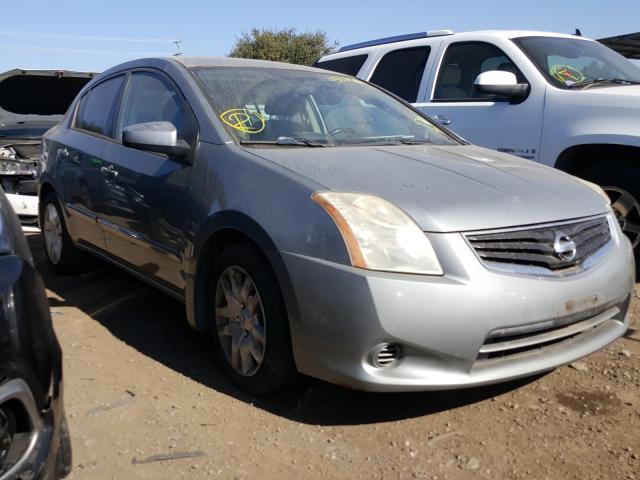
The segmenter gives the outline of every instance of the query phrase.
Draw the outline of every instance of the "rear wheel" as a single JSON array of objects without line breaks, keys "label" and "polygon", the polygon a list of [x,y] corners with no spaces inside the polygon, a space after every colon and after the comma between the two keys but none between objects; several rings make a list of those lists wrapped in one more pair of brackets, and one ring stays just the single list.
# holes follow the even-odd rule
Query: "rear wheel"
[{"label": "rear wheel", "polygon": [[241,243],[227,248],[217,259],[211,276],[209,309],[216,356],[225,373],[235,384],[254,395],[264,395],[272,393],[292,383],[297,374],[292,354],[288,320],[278,283],[265,258],[250,244]]},{"label": "rear wheel", "polygon": [[67,230],[65,221],[60,206],[58,199],[55,193],[51,192],[44,198],[44,202],[42,208],[42,221],[41,230],[44,243],[46,256],[50,267],[56,273],[64,274],[77,273],[81,271],[87,270],[92,263],[88,255],[77,249],[73,243]]}]

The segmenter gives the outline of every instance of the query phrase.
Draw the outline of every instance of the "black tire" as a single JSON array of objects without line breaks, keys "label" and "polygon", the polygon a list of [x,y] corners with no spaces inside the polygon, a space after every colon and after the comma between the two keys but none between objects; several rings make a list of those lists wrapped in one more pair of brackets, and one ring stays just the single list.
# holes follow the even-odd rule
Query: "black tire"
[{"label": "black tire", "polygon": [[[597,184],[605,190],[611,199],[613,208],[625,233],[633,245],[636,262],[636,271],[639,272],[640,262],[640,169],[635,161],[628,159],[611,160],[607,158],[607,161],[594,163],[576,173],[577,176]],[[633,205],[629,208],[620,208],[621,205],[629,205],[632,201]]]},{"label": "black tire", "polygon": [[[248,243],[239,243],[226,248],[217,259],[213,267],[207,292],[208,318],[212,319],[212,332],[215,355],[220,366],[233,383],[253,395],[260,396],[271,394],[292,384],[298,376],[292,352],[287,313],[277,280],[264,256],[255,247]],[[264,330],[263,343],[263,355],[261,363],[255,366],[257,370],[249,375],[242,375],[232,365],[229,355],[231,337],[225,337],[224,341],[218,333],[218,326],[226,323],[225,319],[216,315],[216,302],[219,297],[218,285],[221,277],[237,267],[249,276],[255,286],[254,296],[261,300],[261,316]],[[244,337],[251,335],[245,330]]]},{"label": "black tire", "polygon": [[[75,247],[67,229],[65,219],[57,196],[54,192],[50,192],[44,199],[41,209],[42,214],[41,219],[41,233],[48,265],[55,273],[62,274],[70,274],[79,273],[91,269],[94,264],[93,260],[89,255]],[[45,217],[49,205],[55,209],[60,221],[62,245],[60,251],[59,258],[52,258],[49,251],[46,231],[46,221]]]}]

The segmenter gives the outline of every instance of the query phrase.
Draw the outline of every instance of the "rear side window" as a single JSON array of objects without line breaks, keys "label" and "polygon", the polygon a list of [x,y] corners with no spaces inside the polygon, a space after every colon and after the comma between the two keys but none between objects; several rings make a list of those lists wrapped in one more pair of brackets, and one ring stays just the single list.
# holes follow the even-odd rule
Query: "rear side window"
[{"label": "rear side window", "polygon": [[416,102],[418,93],[424,70],[427,61],[430,53],[430,46],[419,47],[395,50],[386,54],[380,61],[370,79],[370,82],[380,86],[404,99],[408,102]]},{"label": "rear side window", "polygon": [[361,55],[357,55],[320,62],[315,62],[314,67],[332,71],[349,75],[356,76],[369,56],[366,53]]},{"label": "rear side window", "polygon": [[123,74],[105,81],[93,88],[81,99],[74,127],[98,134],[113,137],[113,117],[119,100],[119,96],[124,79]]}]

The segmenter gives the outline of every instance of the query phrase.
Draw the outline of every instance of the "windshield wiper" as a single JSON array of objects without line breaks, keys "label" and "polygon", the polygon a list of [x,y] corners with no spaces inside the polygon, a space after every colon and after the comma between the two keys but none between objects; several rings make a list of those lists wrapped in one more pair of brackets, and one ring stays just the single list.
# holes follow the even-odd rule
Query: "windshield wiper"
[{"label": "windshield wiper", "polygon": [[354,144],[359,145],[365,144],[368,145],[396,145],[400,144],[409,145],[418,145],[422,144],[433,143],[426,140],[416,140],[413,135],[386,135],[384,136],[368,137],[364,138],[365,142],[354,142]]},{"label": "windshield wiper", "polygon": [[246,145],[272,145],[295,146],[303,146],[301,145],[312,147],[327,147],[331,145],[303,137],[287,137],[283,136],[275,140],[244,140],[240,141],[241,144]]},{"label": "windshield wiper", "polygon": [[568,84],[566,88],[573,88],[591,85],[598,84],[609,84],[632,85],[636,85],[640,84],[640,82],[631,80],[616,78],[606,79],[602,78],[595,79],[589,80]]}]

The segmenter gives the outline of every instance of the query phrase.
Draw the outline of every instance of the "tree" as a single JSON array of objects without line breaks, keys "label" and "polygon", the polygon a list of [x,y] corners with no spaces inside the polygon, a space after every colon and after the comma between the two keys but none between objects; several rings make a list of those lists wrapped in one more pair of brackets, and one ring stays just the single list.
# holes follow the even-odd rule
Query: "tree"
[{"label": "tree", "polygon": [[321,31],[297,33],[295,28],[275,29],[270,30],[253,28],[248,32],[244,32],[236,41],[232,50],[227,56],[232,57],[277,61],[305,65],[311,65],[320,57],[336,46],[335,42],[330,46],[326,33]]}]

